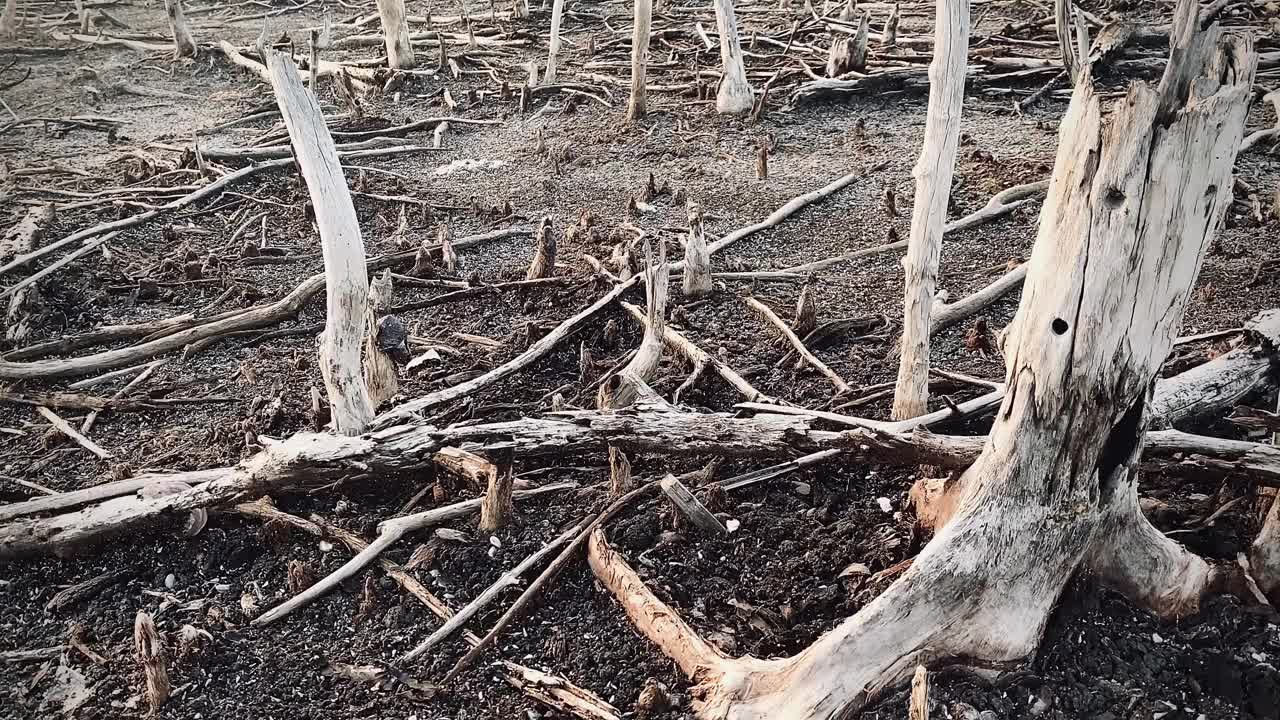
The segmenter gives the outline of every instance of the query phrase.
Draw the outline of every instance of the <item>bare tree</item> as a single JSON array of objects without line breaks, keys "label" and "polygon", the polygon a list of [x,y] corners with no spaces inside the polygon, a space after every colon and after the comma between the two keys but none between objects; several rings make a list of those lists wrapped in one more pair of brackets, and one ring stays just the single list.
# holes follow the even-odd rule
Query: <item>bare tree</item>
[{"label": "bare tree", "polygon": [[[396,69],[409,69],[414,67],[415,61],[414,53],[410,40],[404,0],[377,0],[378,11],[383,30],[385,46],[388,58],[388,67]],[[442,34],[438,39],[443,45],[446,41]]]},{"label": "bare tree", "polygon": [[969,0],[939,0],[936,8],[934,56],[929,68],[930,88],[923,149],[914,170],[916,186],[908,250],[904,263],[905,275],[904,319],[899,370],[892,414],[893,419],[907,419],[927,412],[931,306],[934,296],[951,182],[953,176],[963,103],[969,28]]},{"label": "bare tree", "polygon": [[628,121],[634,121],[644,116],[646,112],[646,78],[647,56],[652,15],[652,0],[634,0],[634,23],[632,39],[631,75],[631,91],[628,103],[626,117]]},{"label": "bare tree", "polygon": [[597,532],[588,548],[593,572],[620,599],[634,623],[701,684],[696,709],[702,719],[787,717],[796,720],[852,716],[875,693],[910,677],[916,665],[956,658],[987,666],[1022,659],[1035,650],[1052,608],[1074,570],[1083,567],[1166,618],[1186,616],[1230,568],[1215,568],[1154,529],[1139,511],[1135,474],[1144,443],[1152,386],[1175,336],[1205,252],[1231,203],[1232,169],[1241,138],[1256,60],[1250,39],[1223,35],[1218,26],[1198,33],[1195,0],[1180,0],[1176,18],[1171,59],[1158,89],[1138,84],[1106,115],[1085,68],[1060,127],[1058,154],[1019,308],[1006,343],[1007,394],[978,460],[958,479],[958,508],[900,578],[869,605],[794,657],[782,659],[729,658],[707,643],[661,603]]}]

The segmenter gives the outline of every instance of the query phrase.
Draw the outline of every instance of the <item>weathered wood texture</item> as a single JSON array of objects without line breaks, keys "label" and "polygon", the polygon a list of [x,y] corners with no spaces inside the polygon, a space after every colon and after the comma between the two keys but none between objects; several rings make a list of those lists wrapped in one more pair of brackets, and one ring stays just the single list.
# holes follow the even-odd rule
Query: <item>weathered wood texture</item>
[{"label": "weathered wood texture", "polygon": [[701,718],[824,718],[849,716],[880,691],[906,678],[917,664],[941,657],[991,663],[1015,661],[1033,652],[1065,581],[1082,562],[1118,588],[1167,616],[1193,611],[1212,578],[1207,565],[1151,528],[1138,510],[1134,468],[1141,453],[1151,385],[1172,343],[1204,253],[1230,203],[1232,165],[1242,132],[1256,56],[1247,38],[1224,38],[1217,27],[1198,35],[1195,0],[1180,0],[1172,56],[1159,90],[1137,85],[1103,125],[1101,101],[1084,72],[1060,128],[1059,150],[1020,307],[1006,347],[1008,393],[978,460],[966,473],[959,509],[893,585],[858,613],[792,659],[763,661],[748,658],[696,667],[701,684],[695,707]]},{"label": "weathered wood texture", "polygon": [[904,318],[899,369],[891,417],[901,420],[927,412],[931,317],[951,183],[954,172],[963,104],[969,33],[969,0],[939,0],[936,4],[934,52],[929,70],[930,88],[923,149],[914,170],[916,186],[907,254],[904,260],[905,280]]},{"label": "weathered wood texture", "polygon": [[363,432],[373,416],[373,406],[362,374],[361,351],[369,286],[366,270],[364,248],[358,221],[334,143],[315,97],[304,88],[291,58],[282,54],[269,52],[268,65],[272,84],[302,175],[306,181],[320,234],[325,267],[326,307],[326,326],[321,339],[320,362],[336,430],[349,437]]},{"label": "weathered wood texture", "polygon": [[406,17],[405,0],[377,0],[378,12],[381,23],[388,60],[388,67],[395,69],[410,69],[414,67],[415,59]]},{"label": "weathered wood texture", "polygon": [[631,84],[626,116],[627,120],[633,122],[643,117],[646,113],[646,93],[647,57],[650,40],[650,33],[652,17],[652,0],[634,0],[634,12],[631,57]]},{"label": "weathered wood texture", "polygon": [[713,0],[720,43],[722,71],[716,104],[717,111],[722,114],[744,114],[751,111],[754,101],[753,91],[746,77],[733,4],[733,0]]}]

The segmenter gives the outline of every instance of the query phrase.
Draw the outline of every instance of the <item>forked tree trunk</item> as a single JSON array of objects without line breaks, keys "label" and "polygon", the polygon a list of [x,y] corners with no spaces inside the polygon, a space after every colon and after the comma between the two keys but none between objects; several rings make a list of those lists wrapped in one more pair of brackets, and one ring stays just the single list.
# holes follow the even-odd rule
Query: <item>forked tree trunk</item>
[{"label": "forked tree trunk", "polygon": [[1060,128],[1060,145],[1020,306],[1006,348],[1008,392],[981,455],[965,475],[960,507],[897,582],[864,609],[795,657],[781,660],[726,659],[668,614],[646,612],[654,598],[623,571],[597,536],[589,547],[592,566],[642,629],[699,681],[697,707],[700,717],[745,720],[849,717],[875,695],[909,676],[917,664],[953,660],[990,666],[1023,658],[1036,649],[1050,612],[1070,575],[1085,561],[1105,579],[1169,616],[1192,611],[1216,574],[1203,562],[1151,528],[1138,510],[1134,480],[1153,382],[1177,332],[1200,262],[1231,200],[1232,169],[1242,130],[1256,59],[1248,38],[1223,37],[1218,27],[1196,34],[1196,0],[1182,0],[1177,12],[1174,51],[1159,90],[1137,85],[1114,109],[1106,124],[1086,67]]},{"label": "forked tree trunk", "polygon": [[646,78],[647,56],[652,15],[652,0],[634,0],[634,21],[632,41],[631,71],[631,91],[626,116],[627,121],[634,121],[644,116],[646,112]]},{"label": "forked tree trunk", "polygon": [[722,114],[745,114],[752,109],[754,101],[753,91],[746,77],[732,0],[715,0],[716,19],[720,40],[722,67],[722,75],[717,97],[716,110]]},{"label": "forked tree trunk", "polygon": [[969,0],[937,0],[934,56],[929,68],[930,90],[923,148],[914,170],[916,184],[908,250],[904,262],[905,280],[904,319],[899,370],[892,412],[893,419],[906,419],[927,413],[931,310],[934,295],[951,183],[954,171],[963,103],[969,31]]},{"label": "forked tree trunk", "polygon": [[359,224],[333,141],[315,96],[303,87],[292,59],[288,55],[266,51],[271,82],[303,176],[311,197],[319,230],[325,267],[326,305],[326,327],[321,337],[320,368],[325,381],[335,428],[340,434],[352,436],[363,432],[372,418],[374,409],[362,373],[361,354],[368,290],[365,256]]},{"label": "forked tree trunk", "polygon": [[543,83],[549,85],[556,82],[558,57],[561,47],[561,28],[564,4],[565,0],[554,0],[552,11],[548,59]]},{"label": "forked tree trunk", "polygon": [[[404,0],[377,0],[378,11],[384,35],[385,46],[388,58],[388,67],[396,69],[412,69],[415,63],[414,53],[410,39]],[[443,47],[444,38],[439,37]]]},{"label": "forked tree trunk", "polygon": [[194,57],[197,53],[197,46],[187,25],[181,0],[165,0],[165,6],[175,46],[175,57]]}]

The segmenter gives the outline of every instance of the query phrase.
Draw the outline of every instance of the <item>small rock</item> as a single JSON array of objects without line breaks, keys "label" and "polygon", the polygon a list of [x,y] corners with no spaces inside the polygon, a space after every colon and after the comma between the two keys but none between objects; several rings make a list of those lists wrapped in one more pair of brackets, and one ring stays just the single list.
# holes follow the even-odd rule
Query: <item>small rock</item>
[{"label": "small rock", "polygon": [[980,720],[981,716],[979,712],[974,707],[963,702],[955,702],[951,707],[951,717],[957,720]]},{"label": "small rock", "polygon": [[892,512],[892,505],[888,498],[880,497],[876,499],[882,511],[886,513]]},{"label": "small rock", "polygon": [[170,573],[165,576],[164,583],[166,588],[171,590],[176,587],[176,576],[172,573]]}]

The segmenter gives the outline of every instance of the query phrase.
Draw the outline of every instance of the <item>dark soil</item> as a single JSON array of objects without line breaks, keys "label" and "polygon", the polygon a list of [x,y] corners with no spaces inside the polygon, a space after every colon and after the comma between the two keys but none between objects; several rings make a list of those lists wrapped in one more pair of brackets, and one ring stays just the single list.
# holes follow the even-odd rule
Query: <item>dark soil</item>
[{"label": "dark soil", "polygon": [[[368,101],[364,119],[334,126],[364,130],[447,113],[439,92],[447,86],[463,117],[501,120],[500,126],[454,126],[442,152],[363,161],[368,194],[417,197],[432,208],[358,195],[355,200],[369,256],[394,252],[402,206],[412,248],[447,219],[455,238],[552,217],[558,232],[590,209],[599,233],[559,247],[564,284],[402,313],[411,335],[458,350],[425,372],[401,378],[405,399],[436,390],[454,373],[488,369],[518,353],[525,333],[545,331],[595,300],[605,289],[585,271],[584,254],[605,258],[628,221],[672,243],[686,220],[673,191],[647,200],[652,209],[629,221],[623,210],[652,176],[703,205],[713,237],[758,221],[791,198],[860,167],[887,166],[771,230],[744,239],[713,259],[717,270],[782,268],[905,237],[926,102],[918,92],[891,92],[783,109],[784,87],[759,123],[718,117],[709,103],[676,93],[651,93],[649,117],[633,128],[620,125],[626,88],[609,86],[613,107],[540,93],[523,116],[483,74],[409,78],[397,94]],[[75,717],[143,717],[147,712],[131,637],[136,612],[151,612],[168,646],[173,696],[158,715],[165,718],[539,718],[550,712],[502,682],[491,662],[501,657],[564,676],[629,713],[646,681],[657,680],[673,693],[672,718],[691,717],[690,688],[675,666],[641,638],[581,561],[571,564],[483,661],[434,696],[404,685],[376,688],[332,673],[332,663],[387,663],[438,627],[438,620],[380,570],[367,571],[333,594],[264,629],[249,620],[288,597],[287,569],[297,562],[319,578],[350,558],[345,549],[298,532],[282,533],[232,514],[213,513],[206,531],[189,540],[164,529],[130,535],[80,555],[0,564],[0,653],[65,645],[75,625],[103,664],[70,649],[50,659],[4,665],[0,719],[61,716],[59,665],[82,672],[90,693]],[[664,503],[640,504],[611,523],[609,534],[658,595],[727,653],[791,655],[867,604],[926,541],[905,502],[915,471],[831,463],[730,496],[718,510],[741,523],[732,536],[712,541],[678,527]],[[1024,669],[990,681],[947,668],[934,675],[935,717],[966,717],[962,702],[989,718],[1280,718],[1280,628],[1275,615],[1220,596],[1177,625],[1162,623],[1085,578],[1076,578],[1050,621],[1042,648]],[[2,96],[19,118],[95,115],[121,120],[110,134],[56,121],[14,125],[1,135],[0,220],[10,226],[34,202],[81,203],[101,189],[193,183],[192,157],[153,146],[244,147],[274,127],[270,118],[227,130],[213,128],[269,105],[270,91],[207,48],[196,61],[38,37],[28,27],[17,48],[67,46],[58,53],[1,54],[34,74]],[[297,334],[236,336],[162,366],[140,391],[153,398],[222,398],[171,410],[103,413],[90,436],[115,456],[102,462],[59,435],[28,406],[0,405],[0,426],[12,431],[0,453],[0,502],[38,495],[28,482],[63,492],[149,469],[184,470],[228,465],[252,453],[254,438],[313,429],[309,392],[320,383],[313,336],[325,310],[318,297],[280,328]],[[200,311],[234,288],[218,311],[278,299],[322,266],[302,184],[294,173],[273,172],[235,186],[223,196],[120,234],[104,252],[71,264],[40,285],[44,308],[32,335],[6,343],[6,350],[107,325],[135,323]],[[1242,196],[1204,264],[1182,333],[1237,327],[1259,310],[1280,306],[1273,265],[1280,221],[1268,200],[1280,180],[1275,154],[1261,145],[1238,159],[1237,177],[1254,190],[1263,216]],[[515,467],[531,483],[575,479],[583,489],[519,505],[519,522],[489,542],[463,521],[471,542],[444,544],[414,575],[456,609],[604,499],[605,457],[569,457]],[[968,99],[950,217],[962,217],[1005,187],[1046,177],[1053,165],[1060,96],[1016,117],[1008,86],[1025,96],[1047,78],[1034,76],[1024,83],[976,90]],[[731,282],[704,303],[673,297],[670,321],[769,394],[812,409],[832,406],[831,386],[821,375],[793,371],[769,329],[740,299],[751,291],[789,318],[800,289],[796,284]],[[855,388],[885,383],[897,374],[890,352],[902,309],[899,255],[888,253],[831,268],[814,278],[821,320],[882,315],[888,326],[867,336],[839,338],[817,354]],[[440,412],[438,422],[515,418],[546,411],[557,390],[573,405],[592,406],[594,389],[579,382],[580,340],[600,373],[638,344],[639,330],[616,306],[532,368]],[[1143,492],[1165,502],[1157,525],[1210,558],[1233,562],[1257,530],[1251,501],[1201,527],[1203,518],[1253,489],[1237,479],[1146,477]],[[947,237],[940,285],[958,299],[996,278],[1009,260],[1028,257],[1035,236],[1037,203],[1003,219]],[[302,518],[314,513],[366,537],[437,477],[349,478],[332,487],[274,498],[279,507]],[[563,67],[625,60],[630,8],[619,1],[570,7]],[[301,47],[321,8],[250,3],[191,15],[198,39],[253,43],[264,12]],[[526,236],[461,250],[462,271],[492,282],[522,277],[533,246]],[[1004,375],[1000,355],[965,339],[972,321],[937,336],[932,358],[939,367],[989,378]],[[1037,5],[1013,2],[975,6],[975,45],[1047,57],[1055,50],[996,38],[1005,25],[1044,16]],[[515,86],[523,60],[545,58],[546,12],[502,28],[532,43],[488,59]],[[266,211],[265,238],[294,262],[244,265],[230,237],[245,220]],[[139,209],[134,204],[62,207],[50,240]],[[699,39],[686,29],[655,46],[655,59],[675,51],[682,68],[652,72],[651,83],[687,82]],[[113,3],[103,8],[147,38],[165,34],[160,4]],[[44,610],[61,588],[125,568],[131,574],[72,607]],[[405,670],[423,683],[437,682],[466,649],[456,637]],[[740,398],[709,375],[681,399],[693,408],[727,411]],[[81,66],[105,78],[196,95],[198,100],[105,93]],[[1166,3],[1087,5],[1093,12],[1150,22],[1167,16]],[[743,33],[785,37],[789,16],[742,11]],[[696,470],[711,458],[637,458],[636,475]],[[668,356],[653,387],[668,397],[690,370]],[[982,314],[992,338],[1016,310],[1016,292]],[[897,688],[863,717],[904,718],[905,691]],[[928,33],[930,8],[904,7],[903,32]],[[468,625],[482,635],[515,597],[512,591]],[[1264,26],[1263,3],[1243,3],[1232,22]],[[442,173],[441,168],[460,159],[501,161],[497,168]],[[756,146],[772,142],[769,179],[753,176]],[[385,556],[401,564],[432,537],[402,541]],[[1223,348],[1196,345],[1170,363],[1189,367]],[[445,290],[399,285],[396,303],[426,299]],[[173,174],[139,179],[139,151]],[[721,464],[719,478],[769,465],[770,461]],[[492,352],[453,335],[479,334],[505,343]],[[73,11],[70,2],[31,3],[45,17]],[[341,3],[329,7],[335,21],[373,10]],[[1269,106],[1252,110],[1249,129],[1275,123]],[[187,256],[207,265],[200,282],[186,281]],[[20,172],[51,165],[71,167],[89,176]],[[860,416],[884,417],[886,400],[858,408]],[[883,210],[885,188],[896,191],[899,217]],[[332,53],[333,59],[372,58],[380,49]],[[21,384],[22,391],[66,390],[60,382]],[[192,645],[180,642],[185,625],[209,635]],[[123,378],[87,391],[108,396],[128,381]],[[658,25],[690,27],[692,16],[674,14]],[[74,22],[50,20],[46,32],[69,32]],[[779,48],[761,43],[747,68]],[[1196,431],[1232,434],[1232,427],[1210,422]],[[442,477],[448,488],[446,503],[468,494]],[[599,56],[585,55],[586,35],[595,35]],[[324,82],[320,100],[341,107]],[[825,48],[826,32],[801,38]]]}]

